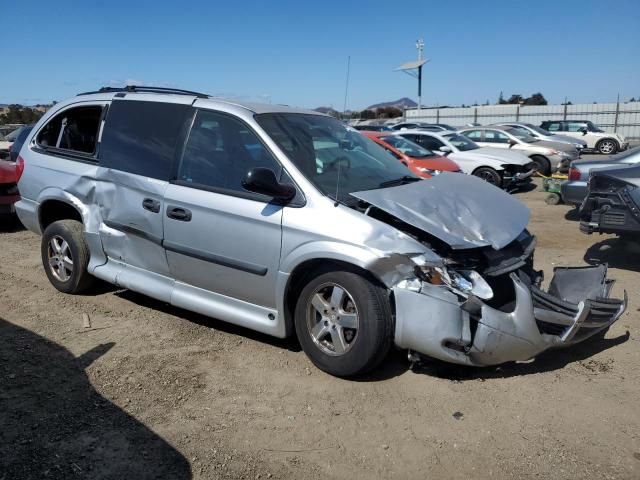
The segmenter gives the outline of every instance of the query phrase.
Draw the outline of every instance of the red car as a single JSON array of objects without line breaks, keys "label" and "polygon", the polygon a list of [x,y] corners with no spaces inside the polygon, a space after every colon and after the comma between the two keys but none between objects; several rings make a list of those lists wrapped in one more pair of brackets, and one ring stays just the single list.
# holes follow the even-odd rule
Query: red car
[{"label": "red car", "polygon": [[14,205],[20,198],[17,186],[17,182],[23,166],[22,158],[18,157],[18,161],[14,163],[9,161],[0,160],[0,215],[7,215],[15,213],[15,209]]},{"label": "red car", "polygon": [[362,133],[378,144],[403,163],[413,173],[423,178],[429,178],[444,171],[455,172],[461,172],[460,167],[453,161],[444,156],[438,155],[431,151],[404,138],[389,132],[383,132],[363,131]]}]

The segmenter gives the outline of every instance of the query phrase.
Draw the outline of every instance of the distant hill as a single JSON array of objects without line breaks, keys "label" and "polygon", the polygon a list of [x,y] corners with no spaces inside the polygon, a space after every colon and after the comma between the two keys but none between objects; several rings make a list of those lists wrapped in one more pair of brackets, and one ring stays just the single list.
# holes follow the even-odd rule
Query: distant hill
[{"label": "distant hill", "polygon": [[374,110],[379,108],[390,107],[395,107],[401,109],[409,108],[413,108],[417,107],[417,103],[406,97],[404,97],[398,100],[380,103],[369,106],[367,109]]}]

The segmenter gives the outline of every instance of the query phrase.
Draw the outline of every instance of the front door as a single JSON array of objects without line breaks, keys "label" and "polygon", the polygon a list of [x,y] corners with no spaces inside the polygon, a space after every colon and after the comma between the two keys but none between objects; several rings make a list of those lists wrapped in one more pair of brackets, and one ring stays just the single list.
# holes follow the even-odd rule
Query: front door
[{"label": "front door", "polygon": [[[164,218],[164,245],[170,269],[178,291],[182,284],[271,309],[276,307],[275,281],[280,261],[282,206],[270,202],[271,198],[245,191],[240,183],[248,170],[254,167],[266,167],[280,173],[281,167],[250,127],[235,117],[223,113],[200,109],[196,114],[177,173],[177,179],[166,188],[162,214]],[[207,297],[196,292],[192,295]]]}]

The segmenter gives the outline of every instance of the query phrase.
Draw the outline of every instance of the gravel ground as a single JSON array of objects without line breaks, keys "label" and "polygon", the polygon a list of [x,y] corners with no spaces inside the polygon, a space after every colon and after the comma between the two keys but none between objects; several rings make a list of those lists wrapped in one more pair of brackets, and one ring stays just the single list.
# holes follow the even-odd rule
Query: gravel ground
[{"label": "gravel ground", "polygon": [[[5,222],[0,234],[0,480],[40,478],[308,478],[640,478],[639,344],[640,248],[620,243],[615,237],[582,235],[568,206],[547,206],[539,189],[518,195],[532,210],[531,230],[539,239],[535,265],[550,274],[554,266],[607,260],[617,296],[626,288],[631,299],[628,311],[605,337],[568,349],[545,353],[534,361],[482,369],[456,367],[433,361],[411,371],[401,352],[393,352],[382,369],[358,381],[339,380],[316,370],[293,340],[281,341],[168,306],[128,291],[106,287],[85,297],[59,294],[47,281],[39,259],[39,237]],[[83,314],[90,315],[91,328],[83,327]]]}]

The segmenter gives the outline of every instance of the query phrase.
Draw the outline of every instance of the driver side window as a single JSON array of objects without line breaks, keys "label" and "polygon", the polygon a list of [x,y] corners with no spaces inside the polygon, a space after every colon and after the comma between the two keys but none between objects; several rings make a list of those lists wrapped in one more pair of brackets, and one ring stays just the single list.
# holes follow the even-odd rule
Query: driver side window
[{"label": "driver side window", "polygon": [[242,180],[249,170],[256,167],[262,167],[272,169],[278,178],[281,172],[281,166],[248,126],[236,119],[220,113],[201,110],[197,113],[184,150],[177,177],[183,184],[231,191],[246,192],[242,186]]}]

